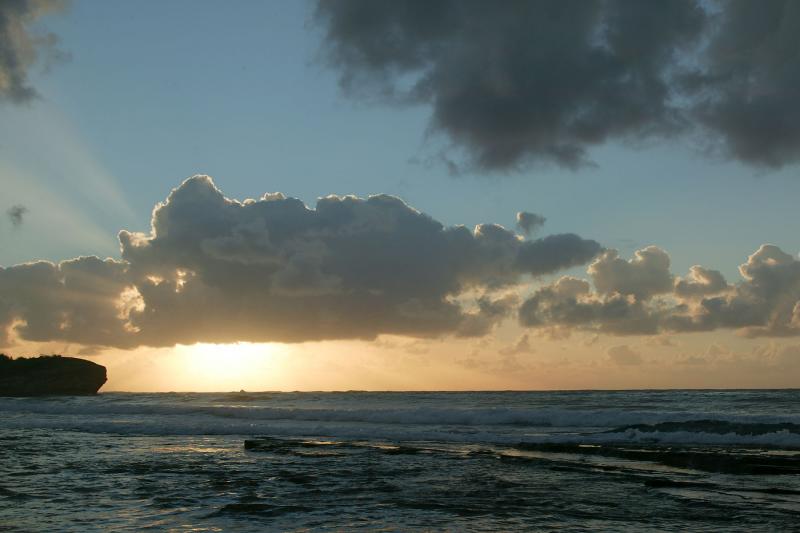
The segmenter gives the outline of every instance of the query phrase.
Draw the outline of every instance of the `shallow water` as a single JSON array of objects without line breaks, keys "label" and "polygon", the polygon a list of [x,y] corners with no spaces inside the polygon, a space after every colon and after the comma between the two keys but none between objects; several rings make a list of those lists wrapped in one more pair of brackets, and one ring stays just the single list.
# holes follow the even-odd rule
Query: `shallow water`
[{"label": "shallow water", "polygon": [[359,393],[102,394],[96,397],[29,399],[0,399],[0,529],[15,531],[167,530],[186,531],[243,530],[427,530],[477,531],[525,529],[584,531],[790,531],[800,522],[800,391],[643,391],[639,392]]}]

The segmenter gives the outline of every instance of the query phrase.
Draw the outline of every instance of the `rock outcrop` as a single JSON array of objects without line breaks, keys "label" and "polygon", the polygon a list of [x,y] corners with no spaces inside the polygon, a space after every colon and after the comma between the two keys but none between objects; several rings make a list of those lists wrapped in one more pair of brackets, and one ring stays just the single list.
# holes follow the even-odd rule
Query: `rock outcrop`
[{"label": "rock outcrop", "polygon": [[94,395],[107,380],[105,367],[87,360],[56,355],[13,359],[0,353],[0,396],[78,395]]}]

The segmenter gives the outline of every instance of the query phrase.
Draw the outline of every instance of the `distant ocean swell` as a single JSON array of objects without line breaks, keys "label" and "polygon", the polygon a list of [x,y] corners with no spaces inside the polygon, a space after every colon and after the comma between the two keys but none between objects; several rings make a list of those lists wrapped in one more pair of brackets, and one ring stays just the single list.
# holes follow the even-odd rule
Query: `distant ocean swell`
[{"label": "distant ocean swell", "polygon": [[321,436],[352,439],[383,439],[397,441],[425,440],[451,442],[511,444],[521,442],[556,443],[627,443],[743,445],[800,449],[800,414],[765,415],[712,413],[700,411],[632,411],[623,409],[497,408],[383,408],[361,409],[339,408],[281,408],[258,406],[183,405],[172,403],[119,403],[92,399],[65,402],[36,399],[0,399],[0,413],[6,428],[54,429],[101,433],[152,435],[234,435]]},{"label": "distant ocean swell", "polygon": [[318,421],[323,422],[359,422],[400,425],[524,426],[533,427],[615,427],[640,424],[653,424],[694,420],[714,420],[735,423],[800,424],[800,414],[759,415],[727,414],[704,411],[667,411],[611,409],[596,409],[592,410],[548,408],[541,409],[507,408],[381,408],[359,409],[291,408],[243,406],[188,406],[169,404],[116,404],[97,401],[76,403],[35,400],[0,399],[0,413],[21,412],[46,415],[105,415],[213,416],[225,419]]}]

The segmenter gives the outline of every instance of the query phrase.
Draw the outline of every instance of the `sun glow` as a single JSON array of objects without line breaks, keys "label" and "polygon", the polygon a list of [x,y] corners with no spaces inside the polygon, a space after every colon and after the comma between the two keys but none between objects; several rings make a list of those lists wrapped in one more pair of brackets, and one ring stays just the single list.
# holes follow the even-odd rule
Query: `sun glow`
[{"label": "sun glow", "polygon": [[179,368],[186,382],[196,384],[197,390],[220,391],[248,389],[262,389],[264,383],[276,382],[276,358],[282,358],[283,347],[279,344],[251,343],[219,344],[201,343],[185,346],[179,345],[174,350]]}]

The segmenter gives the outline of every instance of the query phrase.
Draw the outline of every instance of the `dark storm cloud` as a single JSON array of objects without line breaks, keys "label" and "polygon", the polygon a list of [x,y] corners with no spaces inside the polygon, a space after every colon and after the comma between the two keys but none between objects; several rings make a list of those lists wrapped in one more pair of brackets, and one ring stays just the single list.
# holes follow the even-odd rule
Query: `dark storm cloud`
[{"label": "dark storm cloud", "polygon": [[[588,281],[566,277],[541,288],[520,306],[519,317],[522,325],[535,328],[556,326],[614,334],[657,334],[665,332],[686,332],[734,329],[746,336],[800,336],[800,261],[772,245],[762,245],[739,269],[743,280],[730,286],[719,272],[694,265],[686,278],[675,278],[668,272],[669,260],[664,251],[651,247],[638,251],[633,259],[625,261],[606,251],[588,267],[595,289]],[[657,260],[644,260],[645,255],[656,256]],[[609,275],[609,268],[621,276]]]},{"label": "dark storm cloud", "polygon": [[38,49],[53,45],[55,38],[52,34],[40,35],[31,34],[28,26],[45,13],[61,8],[65,3],[60,0],[1,0],[0,5],[0,99],[7,99],[16,103],[26,102],[36,96],[36,92],[28,80],[28,70],[36,59]]},{"label": "dark storm cloud", "polygon": [[18,335],[29,340],[56,340],[123,347],[198,342],[268,341],[296,342],[327,339],[372,338],[380,334],[483,336],[517,307],[517,297],[504,290],[527,275],[542,275],[587,262],[601,249],[598,243],[565,233],[529,242],[496,224],[481,224],[472,231],[462,226],[447,227],[394,197],[381,195],[363,198],[330,196],[320,199],[312,210],[299,201],[276,193],[241,202],[225,198],[208,177],[198,176],[185,181],[154,209],[150,234],[120,232],[122,261],[82,258],[57,264],[41,262],[0,269],[0,325],[5,332],[13,324]]},{"label": "dark storm cloud", "polygon": [[13,227],[19,227],[23,223],[24,217],[28,210],[25,206],[19,204],[11,207],[6,212]]},{"label": "dark storm cloud", "polygon": [[704,69],[692,80],[704,93],[694,112],[701,122],[720,136],[720,140],[731,154],[746,162],[774,167],[797,161],[800,157],[800,107],[798,103],[800,83],[800,4],[794,0],[733,0],[724,3],[720,22],[720,30],[710,44]]},{"label": "dark storm cloud", "polygon": [[[370,85],[388,96],[432,104],[432,126],[445,132],[458,144],[467,148],[478,166],[485,169],[511,169],[530,159],[545,159],[573,168],[587,162],[586,147],[611,137],[671,132],[681,124],[670,103],[665,71],[677,49],[696,38],[705,24],[705,14],[691,2],[623,1],[614,2],[558,1],[511,1],[500,4],[469,0],[405,1],[386,3],[354,0],[320,2],[317,15],[326,25],[330,58],[342,71],[343,88],[358,95]],[[417,79],[405,92],[403,86],[411,74]]]},{"label": "dark storm cloud", "polygon": [[543,161],[574,168],[589,162],[588,149],[609,140],[642,140],[702,130],[708,143],[747,163],[777,167],[800,157],[800,108],[797,104],[800,69],[800,5],[792,0],[702,2],[698,0],[538,0],[524,0],[495,3],[476,0],[399,0],[387,3],[364,0],[319,0],[316,17],[326,31],[325,53],[339,71],[342,88],[351,96],[431,106],[431,128],[445,133],[455,145],[465,150],[468,163],[482,170],[516,171],[530,162]]}]

